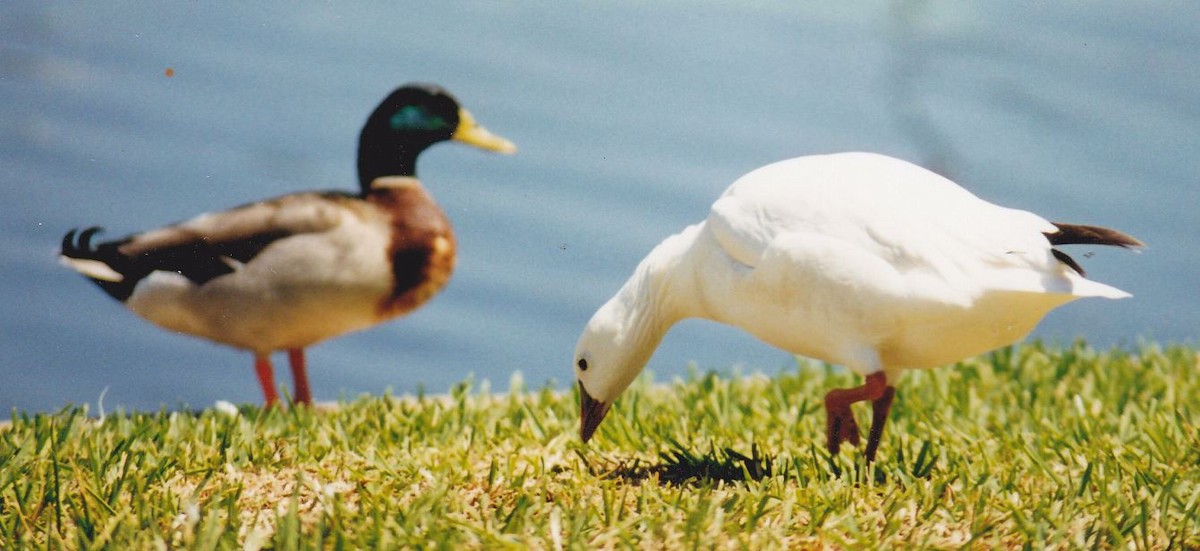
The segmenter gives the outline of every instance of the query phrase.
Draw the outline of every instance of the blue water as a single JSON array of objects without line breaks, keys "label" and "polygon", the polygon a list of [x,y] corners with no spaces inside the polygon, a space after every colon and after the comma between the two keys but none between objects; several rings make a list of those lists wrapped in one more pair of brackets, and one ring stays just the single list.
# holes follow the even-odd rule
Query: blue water
[{"label": "blue water", "polygon": [[[903,157],[945,173],[986,199],[1058,220],[1115,226],[1151,244],[1142,255],[1110,250],[1077,251],[1091,276],[1134,293],[1132,301],[1080,301],[1050,314],[1035,334],[1059,343],[1081,337],[1098,346],[1134,346],[1141,339],[1194,343],[1200,323],[1200,100],[1200,10],[1193,2],[1058,4],[930,1],[858,4],[838,11],[807,9],[804,3],[573,3],[566,9],[510,3],[433,2],[364,7],[310,2],[285,9],[188,4],[38,2],[5,2],[0,29],[0,408],[38,411],[76,403],[142,409],[207,406],[216,400],[261,401],[248,354],[158,329],[140,320],[54,260],[61,235],[69,228],[102,223],[111,238],[253,200],[306,189],[355,189],[354,157],[359,124],[395,85],[419,79],[444,84],[489,128],[519,144],[518,155],[502,157],[454,145],[440,145],[421,158],[421,176],[455,223],[462,257],[450,287],[425,308],[404,319],[309,349],[315,398],[444,390],[470,376],[504,389],[517,370],[529,385],[570,383],[570,355],[581,326],[659,240],[704,217],[709,204],[736,176],[768,162],[808,153],[866,149]],[[715,323],[685,322],[670,333],[649,367],[660,380],[678,375],[693,361],[702,368],[775,371],[795,365],[789,356]]]}]

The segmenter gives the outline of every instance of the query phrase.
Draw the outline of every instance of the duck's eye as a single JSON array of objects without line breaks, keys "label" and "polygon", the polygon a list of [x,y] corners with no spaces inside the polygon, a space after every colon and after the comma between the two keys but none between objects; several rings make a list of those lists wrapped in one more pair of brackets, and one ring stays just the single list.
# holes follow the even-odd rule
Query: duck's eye
[{"label": "duck's eye", "polygon": [[588,363],[586,359],[580,358],[577,363],[578,368],[582,371],[586,371],[588,368]]}]

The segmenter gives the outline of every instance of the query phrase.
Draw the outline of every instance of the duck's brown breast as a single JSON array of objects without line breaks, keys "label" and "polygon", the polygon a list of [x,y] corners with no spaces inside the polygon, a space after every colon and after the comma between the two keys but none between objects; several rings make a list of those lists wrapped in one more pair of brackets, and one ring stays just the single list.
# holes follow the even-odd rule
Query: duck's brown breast
[{"label": "duck's brown breast", "polygon": [[366,199],[388,216],[391,234],[387,255],[390,261],[392,277],[392,292],[379,302],[380,314],[385,317],[398,316],[416,308],[431,298],[447,284],[454,269],[456,258],[456,242],[451,225],[443,212],[419,184],[373,189]]}]

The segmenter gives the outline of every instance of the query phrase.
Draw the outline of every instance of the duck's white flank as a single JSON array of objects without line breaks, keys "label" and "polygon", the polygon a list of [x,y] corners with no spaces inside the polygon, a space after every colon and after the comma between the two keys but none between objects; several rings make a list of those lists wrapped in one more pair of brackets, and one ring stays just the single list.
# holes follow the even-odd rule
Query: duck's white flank
[{"label": "duck's white flank", "polygon": [[[277,205],[276,219],[293,218],[312,231],[292,235],[271,243],[250,262],[237,265],[234,272],[199,286],[180,273],[156,270],[140,282],[126,303],[130,310],[163,327],[264,354],[277,350],[305,347],[333,336],[369,327],[383,320],[379,301],[390,293],[391,267],[387,253],[391,228],[385,215],[365,209],[351,209],[313,195],[294,195]],[[205,227],[210,220],[204,215],[185,225]]]}]

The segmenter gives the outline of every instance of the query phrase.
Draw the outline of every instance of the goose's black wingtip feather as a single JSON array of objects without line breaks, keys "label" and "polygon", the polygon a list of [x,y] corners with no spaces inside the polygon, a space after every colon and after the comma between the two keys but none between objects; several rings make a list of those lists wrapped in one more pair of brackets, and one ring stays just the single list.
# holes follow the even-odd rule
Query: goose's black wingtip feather
[{"label": "goose's black wingtip feather", "polygon": [[1136,238],[1116,230],[1095,226],[1060,223],[1052,223],[1058,228],[1057,232],[1044,234],[1052,245],[1070,245],[1075,244],[1116,246],[1126,248],[1135,248],[1144,247],[1144,243]]},{"label": "goose's black wingtip feather", "polygon": [[1076,272],[1079,276],[1086,277],[1086,272],[1075,260],[1065,253],[1056,249],[1051,249],[1052,254],[1056,259],[1069,267]]},{"label": "goose's black wingtip feather", "polygon": [[[1144,247],[1144,243],[1128,234],[1112,229],[1094,226],[1059,223],[1053,223],[1058,231],[1044,234],[1052,246],[1065,245],[1093,245],[1116,246],[1128,249]],[[1082,276],[1086,276],[1085,271],[1077,262],[1065,253],[1056,249],[1050,250],[1055,258]]]}]

